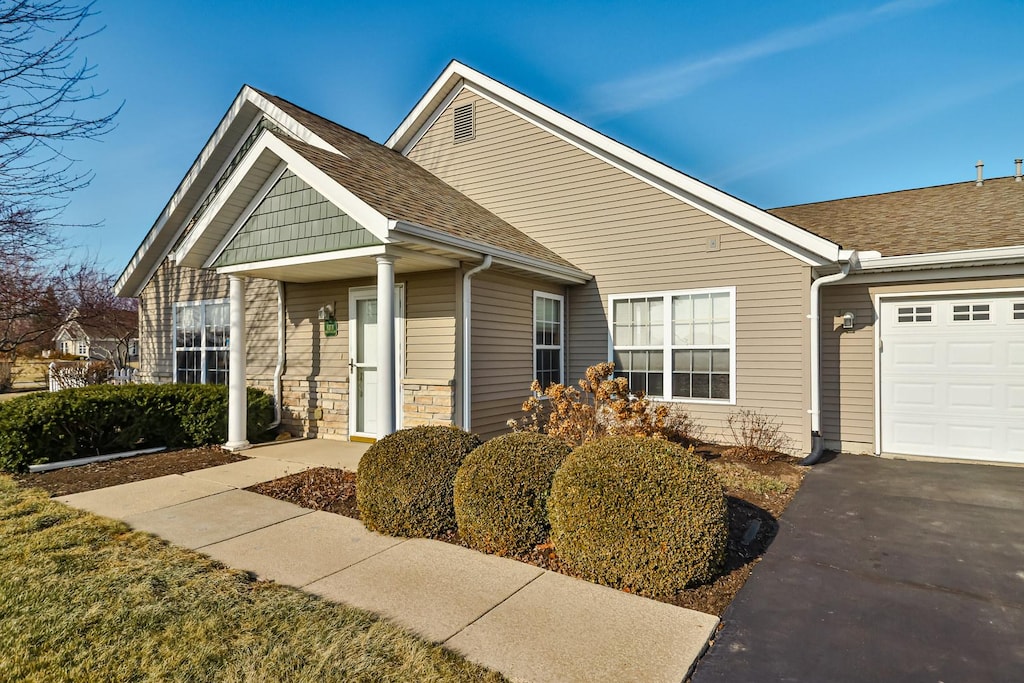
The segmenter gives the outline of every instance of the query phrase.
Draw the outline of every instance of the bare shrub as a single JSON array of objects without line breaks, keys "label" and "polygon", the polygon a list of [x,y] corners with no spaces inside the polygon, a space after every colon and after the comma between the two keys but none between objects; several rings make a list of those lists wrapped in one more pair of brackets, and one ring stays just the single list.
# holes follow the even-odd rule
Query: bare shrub
[{"label": "bare shrub", "polygon": [[608,362],[592,366],[586,370],[585,377],[578,381],[578,388],[554,383],[543,390],[536,380],[531,384],[532,395],[524,402],[522,408],[527,414],[519,420],[510,419],[507,424],[515,431],[529,431],[546,433],[572,446],[576,446],[606,436],[641,436],[665,438],[665,421],[668,411],[665,406],[652,404],[641,391],[630,393],[627,378],[613,378],[614,363]]},{"label": "bare shrub", "polygon": [[104,384],[110,380],[114,369],[113,364],[108,361],[91,361],[83,364],[78,363],[70,364],[54,364],[51,370],[51,375],[57,386],[62,389]]},{"label": "bare shrub", "polygon": [[728,425],[736,444],[735,453],[741,457],[750,461],[766,463],[772,461],[779,455],[789,450],[791,443],[789,436],[782,431],[782,426],[775,417],[753,409],[743,409],[728,415]]},{"label": "bare shrub", "polygon": [[676,403],[662,405],[666,410],[663,422],[663,434],[665,438],[690,446],[701,443],[704,439],[705,427],[695,419],[683,405]]},{"label": "bare shrub", "polygon": [[12,363],[8,361],[0,361],[0,392],[5,392],[10,390],[13,385],[13,374]]}]

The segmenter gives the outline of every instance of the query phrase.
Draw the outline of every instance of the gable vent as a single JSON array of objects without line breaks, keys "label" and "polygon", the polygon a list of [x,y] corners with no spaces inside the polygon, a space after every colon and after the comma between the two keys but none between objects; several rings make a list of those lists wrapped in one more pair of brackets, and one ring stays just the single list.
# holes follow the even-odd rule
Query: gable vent
[{"label": "gable vent", "polygon": [[475,128],[474,103],[469,103],[458,106],[454,109],[454,143],[463,142],[475,139]]}]

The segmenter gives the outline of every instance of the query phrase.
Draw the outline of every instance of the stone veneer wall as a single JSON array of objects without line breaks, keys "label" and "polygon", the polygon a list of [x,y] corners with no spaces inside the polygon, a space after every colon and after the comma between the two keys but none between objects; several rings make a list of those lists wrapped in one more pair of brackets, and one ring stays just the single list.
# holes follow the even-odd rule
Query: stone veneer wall
[{"label": "stone veneer wall", "polygon": [[403,384],[403,427],[407,428],[424,425],[450,425],[454,423],[454,399],[453,384],[452,380],[420,379],[404,379]]},{"label": "stone veneer wall", "polygon": [[[347,439],[349,428],[349,409],[348,382],[343,380],[290,379],[285,376],[282,380],[282,428],[296,436],[311,438]],[[453,384],[450,380],[406,379],[403,383],[403,427],[454,423],[454,397]],[[262,387],[272,394],[273,390],[272,382],[250,381],[250,385]]]}]

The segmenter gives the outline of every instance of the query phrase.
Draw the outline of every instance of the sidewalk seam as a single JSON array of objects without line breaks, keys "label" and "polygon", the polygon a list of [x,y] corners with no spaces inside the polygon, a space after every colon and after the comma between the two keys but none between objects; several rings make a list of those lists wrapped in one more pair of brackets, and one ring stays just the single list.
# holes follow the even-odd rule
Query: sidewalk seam
[{"label": "sidewalk seam", "polygon": [[[396,548],[412,539],[404,538],[400,542],[378,551],[355,562],[300,586],[298,587],[304,590],[307,586],[352,568],[372,558]],[[332,599],[331,602],[337,602]]]},{"label": "sidewalk seam", "polygon": [[509,600],[528,586],[546,574],[549,570],[542,570],[541,572],[503,599],[489,608],[477,617],[444,640],[441,644],[446,644],[451,640]]}]

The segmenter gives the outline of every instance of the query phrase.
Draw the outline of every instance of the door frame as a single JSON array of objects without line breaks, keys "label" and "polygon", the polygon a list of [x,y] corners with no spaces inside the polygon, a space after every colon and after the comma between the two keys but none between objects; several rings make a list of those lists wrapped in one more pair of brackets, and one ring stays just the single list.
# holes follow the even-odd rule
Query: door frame
[{"label": "door frame", "polygon": [[[377,291],[376,286],[349,287],[348,304],[348,367],[347,380],[348,384],[349,422],[348,428],[349,439],[376,439],[378,435],[356,431],[358,405],[355,396],[355,367],[352,362],[355,354],[357,327],[355,318],[357,309],[355,303],[357,299],[376,299]],[[400,429],[403,422],[403,401],[402,387],[404,376],[405,336],[405,283],[395,283],[395,329],[396,351],[395,392],[395,410],[396,424]]]}]

